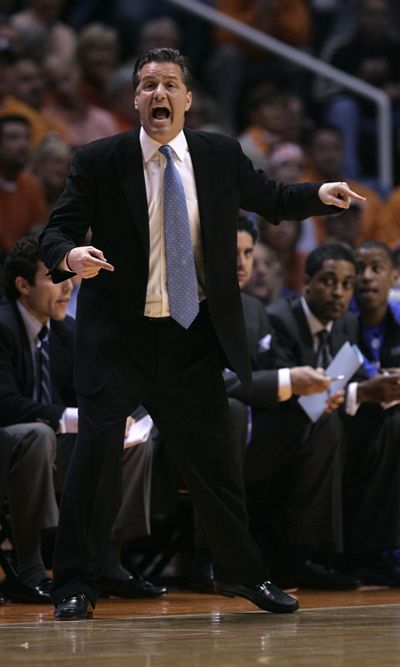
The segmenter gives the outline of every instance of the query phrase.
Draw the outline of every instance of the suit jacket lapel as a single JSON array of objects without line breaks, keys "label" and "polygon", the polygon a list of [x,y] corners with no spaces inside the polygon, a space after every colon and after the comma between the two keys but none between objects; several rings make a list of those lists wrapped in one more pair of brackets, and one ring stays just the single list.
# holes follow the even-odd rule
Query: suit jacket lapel
[{"label": "suit jacket lapel", "polygon": [[139,134],[140,130],[137,128],[127,134],[127,138],[121,160],[121,177],[122,185],[132,217],[132,219],[138,230],[146,256],[149,257],[149,227],[147,199],[142,158],[142,154],[139,139]]},{"label": "suit jacket lapel", "polygon": [[197,134],[185,128],[184,132],[186,137],[193,166],[196,185],[200,219],[201,230],[204,250],[207,246],[207,241],[209,234],[209,229],[213,219],[212,211],[215,187],[215,175],[212,169],[212,161],[209,156],[209,151],[207,143]]},{"label": "suit jacket lapel", "polygon": [[303,358],[304,364],[314,366],[315,364],[315,354],[313,344],[313,339],[311,333],[300,299],[296,299],[292,307],[294,317],[298,327],[298,333],[300,345],[303,352]]}]

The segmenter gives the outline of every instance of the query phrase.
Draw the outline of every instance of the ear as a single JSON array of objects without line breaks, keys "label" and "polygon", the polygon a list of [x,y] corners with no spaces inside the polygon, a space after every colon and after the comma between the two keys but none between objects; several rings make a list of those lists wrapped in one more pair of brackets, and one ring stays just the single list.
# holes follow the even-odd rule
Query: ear
[{"label": "ear", "polygon": [[392,271],[391,282],[391,286],[392,288],[395,287],[399,280],[399,277],[400,273],[398,268],[394,268]]},{"label": "ear", "polygon": [[190,91],[188,91],[186,95],[186,99],[185,112],[186,112],[190,109],[192,102],[192,92]]},{"label": "ear", "polygon": [[21,296],[28,296],[30,291],[31,286],[27,280],[21,276],[17,276],[15,279],[15,286]]},{"label": "ear", "polygon": [[134,96],[134,107],[137,111],[138,108],[136,96],[136,93]]},{"label": "ear", "polygon": [[304,285],[303,292],[306,296],[309,292],[309,289],[310,277],[308,274],[305,274],[304,277]]}]

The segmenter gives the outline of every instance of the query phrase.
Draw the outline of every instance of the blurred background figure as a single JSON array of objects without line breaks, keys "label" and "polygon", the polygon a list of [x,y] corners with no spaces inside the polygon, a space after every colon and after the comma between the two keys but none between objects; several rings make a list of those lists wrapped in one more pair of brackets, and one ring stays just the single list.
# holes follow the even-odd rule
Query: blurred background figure
[{"label": "blurred background figure", "polygon": [[256,242],[253,252],[253,268],[251,276],[247,283],[243,286],[243,291],[260,299],[266,306],[283,296],[283,270],[279,259],[276,253],[264,243]]},{"label": "blurred background figure", "polygon": [[87,26],[79,33],[76,54],[78,64],[80,68],[80,83],[79,88],[82,98],[89,104],[106,109],[110,109],[110,100],[108,94],[108,90],[111,78],[119,63],[120,47],[119,35],[116,29],[99,23],[95,23]]},{"label": "blurred background figure", "polygon": [[45,201],[35,177],[28,172],[26,168],[30,153],[29,148],[30,128],[25,118],[13,115],[0,117],[0,255],[0,265],[4,260],[7,252],[14,243],[36,225],[44,223],[46,218],[46,206]]},{"label": "blurred background figure", "polygon": [[64,59],[69,59],[74,56],[76,45],[76,35],[74,30],[59,19],[65,6],[65,0],[25,0],[26,7],[12,16],[12,23],[20,33],[24,50],[41,57],[47,54],[53,53]]},{"label": "blurred background figure", "polygon": [[78,147],[93,140],[117,133],[118,127],[110,112],[88,103],[82,96],[80,92],[80,72],[76,61],[67,62],[54,55],[46,59],[44,66],[49,96],[49,102],[44,109],[65,124],[71,139],[72,146]]},{"label": "blurred background figure", "polygon": [[30,164],[32,173],[34,174],[39,184],[47,206],[47,216],[51,213],[57,201],[65,186],[65,183],[71,162],[73,152],[71,146],[67,143],[55,137],[49,137],[40,143],[33,153]]}]

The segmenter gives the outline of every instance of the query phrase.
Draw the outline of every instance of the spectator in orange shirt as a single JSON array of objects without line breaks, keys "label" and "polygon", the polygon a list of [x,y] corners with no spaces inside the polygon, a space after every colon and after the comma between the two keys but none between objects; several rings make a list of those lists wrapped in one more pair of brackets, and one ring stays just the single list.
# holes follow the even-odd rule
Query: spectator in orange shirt
[{"label": "spectator in orange shirt", "polygon": [[69,141],[70,137],[64,124],[59,120],[50,114],[44,111],[44,79],[41,66],[34,58],[23,55],[18,57],[12,68],[11,75],[11,82],[10,86],[11,94],[5,106],[10,112],[18,115],[21,108],[27,108],[29,113],[28,120],[31,125],[31,146],[35,147],[44,139],[50,135],[57,136],[66,141]]},{"label": "spectator in orange shirt", "polygon": [[24,169],[29,156],[29,140],[30,128],[25,118],[16,116],[6,116],[0,118],[0,252],[2,260],[12,244],[35,226],[44,222],[46,215],[46,205],[34,176]]},{"label": "spectator in orange shirt", "polygon": [[400,186],[395,187],[385,203],[382,218],[383,224],[385,231],[386,243],[391,247],[397,249],[400,245]]}]

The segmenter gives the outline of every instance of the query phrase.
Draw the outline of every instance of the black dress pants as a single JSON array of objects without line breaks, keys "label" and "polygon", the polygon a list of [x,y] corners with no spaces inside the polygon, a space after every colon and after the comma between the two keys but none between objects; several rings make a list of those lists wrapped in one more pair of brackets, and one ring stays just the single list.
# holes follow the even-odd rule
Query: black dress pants
[{"label": "black dress pants", "polygon": [[213,557],[216,578],[251,585],[264,581],[268,576],[261,554],[248,532],[242,473],[239,458],[232,455],[233,430],[222,375],[218,343],[208,315],[207,306],[203,302],[198,317],[187,331],[169,318],[158,320],[143,318],[137,323],[124,364],[97,393],[89,396],[79,395],[79,435],[63,492],[54,563],[54,601],[79,593],[85,593],[94,605],[97,596],[96,581],[100,573],[104,551],[120,502],[122,447],[126,418],[140,402],[148,410],[191,494],[207,536]]}]

